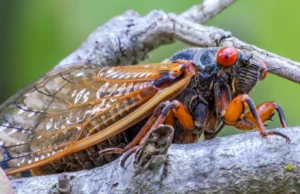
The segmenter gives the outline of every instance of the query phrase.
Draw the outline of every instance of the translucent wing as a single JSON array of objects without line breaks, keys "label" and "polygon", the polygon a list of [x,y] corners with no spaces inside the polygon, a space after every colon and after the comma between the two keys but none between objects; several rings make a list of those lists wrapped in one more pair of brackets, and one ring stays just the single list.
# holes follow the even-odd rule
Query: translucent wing
[{"label": "translucent wing", "polygon": [[0,165],[9,174],[20,172],[35,167],[43,165],[69,154],[89,147],[125,130],[151,113],[152,109],[163,100],[169,98],[187,85],[188,80],[176,85],[169,95],[163,92],[164,88],[159,88],[154,85],[156,81],[167,75],[177,76],[183,63],[166,63],[123,67],[99,67],[89,64],[77,64],[54,70],[6,101],[0,108]]}]

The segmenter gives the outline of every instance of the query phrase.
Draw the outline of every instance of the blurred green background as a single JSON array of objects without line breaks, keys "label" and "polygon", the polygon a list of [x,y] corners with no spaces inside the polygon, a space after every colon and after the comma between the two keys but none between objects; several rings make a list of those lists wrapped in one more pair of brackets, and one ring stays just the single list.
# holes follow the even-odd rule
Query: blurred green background
[{"label": "blurred green background", "polygon": [[[163,0],[140,1],[136,0],[96,0],[50,1],[32,0],[28,1],[6,0],[0,0],[0,67],[1,71],[0,82],[0,102],[2,102],[17,91],[25,86],[51,69],[61,60],[72,52],[86,39],[91,32],[111,18],[122,13],[126,10],[133,9],[144,15],[154,9],[160,9],[170,12],[181,13],[194,4],[198,4],[202,1],[194,0],[185,1]],[[299,25],[300,13],[299,9],[300,5],[300,0],[279,1],[269,0],[245,0],[236,2],[206,24],[232,31],[233,35],[249,43],[300,62],[299,44],[300,24]],[[299,85],[270,74],[265,81],[259,83],[251,95],[256,103],[273,100],[282,106],[285,111],[290,126],[300,125],[299,115],[300,109],[299,97],[300,91]],[[152,53],[151,61],[157,62],[169,57],[175,52],[187,46],[181,43],[164,46]],[[274,122],[270,123],[269,128],[281,126],[276,115]],[[240,132],[231,128],[222,131],[223,135]]]}]

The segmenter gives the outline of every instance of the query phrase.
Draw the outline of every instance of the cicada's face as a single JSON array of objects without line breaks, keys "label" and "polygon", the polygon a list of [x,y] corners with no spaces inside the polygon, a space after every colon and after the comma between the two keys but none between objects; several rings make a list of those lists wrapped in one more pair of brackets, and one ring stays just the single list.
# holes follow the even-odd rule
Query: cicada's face
[{"label": "cicada's face", "polygon": [[250,92],[254,87],[258,81],[262,80],[266,77],[267,73],[267,68],[266,64],[264,64],[262,60],[254,58],[251,56],[246,56],[244,53],[240,52],[239,57],[236,63],[236,67],[233,81],[232,86],[235,87],[235,91],[237,95],[240,94],[246,94]]},{"label": "cicada's face", "polygon": [[231,85],[232,93],[236,96],[242,94],[248,94],[254,87],[259,80],[263,80],[267,74],[267,67],[262,60],[255,58],[252,56],[241,50],[238,50],[233,47],[223,47],[217,52],[216,57],[217,64],[221,67],[218,75],[218,79],[225,79],[227,83]]}]

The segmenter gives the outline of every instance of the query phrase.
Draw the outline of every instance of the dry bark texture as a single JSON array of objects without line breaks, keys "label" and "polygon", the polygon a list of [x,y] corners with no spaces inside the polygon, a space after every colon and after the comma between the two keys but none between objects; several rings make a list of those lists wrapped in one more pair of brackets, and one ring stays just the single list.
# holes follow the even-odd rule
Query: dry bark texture
[{"label": "dry bark texture", "polygon": [[[237,135],[218,138],[211,140],[192,144],[178,145],[172,144],[166,156],[163,152],[155,151],[167,147],[166,135],[158,133],[160,138],[161,143],[153,143],[157,138],[155,133],[143,150],[142,157],[137,158],[133,156],[127,161],[127,169],[121,168],[119,160],[113,162],[102,167],[87,171],[82,171],[69,174],[71,178],[72,193],[167,193],[276,193],[298,193],[300,190],[300,128],[293,128],[289,129],[282,129],[281,132],[286,134],[293,139],[290,143],[286,143],[284,139],[274,136],[267,138],[261,138],[258,132],[254,132]],[[12,181],[16,193],[26,193],[35,194],[53,192],[57,191],[56,186],[58,179],[58,175],[17,179]],[[164,131],[170,130],[165,127]],[[133,165],[135,159],[137,164]]]},{"label": "dry bark texture", "polygon": [[[153,133],[146,145],[134,156],[129,159],[127,169],[121,168],[118,160],[102,167],[87,171],[70,173],[71,180],[65,179],[65,175],[61,176],[55,175],[11,180],[16,193],[69,193],[71,185],[72,193],[296,193],[300,191],[300,173],[299,169],[300,159],[300,134],[300,128],[281,129],[282,133],[287,134],[293,139],[289,145],[281,138],[276,137],[260,138],[257,132],[244,134],[221,138],[189,145],[172,145],[166,154],[167,149],[170,144],[169,140],[172,135],[172,128],[164,126]],[[273,73],[298,83],[300,83],[300,63],[285,58],[248,44],[232,36],[231,33],[214,27],[209,27],[201,25],[233,2],[235,0],[205,0],[202,5],[195,6],[180,15],[172,14],[161,11],[153,11],[143,17],[133,11],[129,11],[112,19],[102,26],[95,30],[81,46],[58,64],[57,67],[72,63],[85,62],[109,66],[134,64],[147,57],[148,53],[159,46],[179,40],[193,46],[207,47],[231,45],[257,56],[267,62],[269,68],[282,67]]]}]

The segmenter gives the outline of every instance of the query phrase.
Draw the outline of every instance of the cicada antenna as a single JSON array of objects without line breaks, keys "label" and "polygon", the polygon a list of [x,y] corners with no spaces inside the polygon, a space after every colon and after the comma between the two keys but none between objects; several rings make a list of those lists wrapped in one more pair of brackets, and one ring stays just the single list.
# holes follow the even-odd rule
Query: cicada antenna
[{"label": "cicada antenna", "polygon": [[252,53],[246,61],[248,62],[253,58],[253,54]]}]

